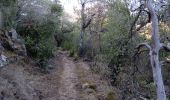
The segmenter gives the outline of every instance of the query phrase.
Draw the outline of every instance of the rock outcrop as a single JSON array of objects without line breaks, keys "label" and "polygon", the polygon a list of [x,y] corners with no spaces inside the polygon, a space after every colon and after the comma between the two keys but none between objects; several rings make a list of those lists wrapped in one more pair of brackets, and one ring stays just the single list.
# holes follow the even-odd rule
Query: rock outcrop
[{"label": "rock outcrop", "polygon": [[0,67],[2,67],[8,64],[7,59],[7,57],[1,54],[0,57]]},{"label": "rock outcrop", "polygon": [[0,67],[2,67],[6,65],[7,63],[7,57],[2,54],[4,49],[2,45],[0,43]]},{"label": "rock outcrop", "polygon": [[11,29],[8,31],[4,32],[0,32],[0,42],[3,47],[7,50],[12,51],[19,55],[20,56],[26,56],[27,54],[25,45],[24,41],[17,33],[15,29]]},{"label": "rock outcrop", "polygon": [[11,56],[7,56],[7,52],[12,52],[16,54],[18,56],[26,56],[27,54],[25,45],[24,41],[17,33],[15,29],[11,29],[11,30],[3,32],[4,31],[0,31],[0,67],[2,67],[10,63],[9,58],[10,60]]}]

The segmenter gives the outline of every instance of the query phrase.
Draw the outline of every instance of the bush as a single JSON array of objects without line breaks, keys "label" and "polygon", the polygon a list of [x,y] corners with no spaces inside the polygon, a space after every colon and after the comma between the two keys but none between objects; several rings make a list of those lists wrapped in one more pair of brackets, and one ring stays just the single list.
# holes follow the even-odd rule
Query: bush
[{"label": "bush", "polygon": [[18,26],[17,31],[18,29],[18,32],[22,35],[25,40],[25,42],[27,50],[28,56],[32,57],[34,59],[39,62],[37,62],[41,67],[42,68],[46,69],[47,63],[49,58],[52,57],[53,53],[53,50],[55,46],[54,38],[55,32],[56,34],[55,28],[58,28],[58,23],[57,25],[53,22],[49,20],[46,21],[42,23],[38,23],[33,26],[28,26],[30,27],[26,26],[27,27],[20,25],[22,26]]},{"label": "bush", "polygon": [[[75,26],[73,22],[72,24],[74,25],[69,29],[69,27],[67,27],[66,26],[65,31],[67,31],[68,32],[66,32],[62,34],[63,36],[63,40],[64,40],[62,44],[63,49],[68,50],[70,54],[68,54],[72,57],[76,55],[77,54],[77,50],[79,35],[79,30],[77,26],[76,25]],[[68,31],[66,30],[70,30],[72,31]],[[71,24],[71,22],[69,23]]]}]

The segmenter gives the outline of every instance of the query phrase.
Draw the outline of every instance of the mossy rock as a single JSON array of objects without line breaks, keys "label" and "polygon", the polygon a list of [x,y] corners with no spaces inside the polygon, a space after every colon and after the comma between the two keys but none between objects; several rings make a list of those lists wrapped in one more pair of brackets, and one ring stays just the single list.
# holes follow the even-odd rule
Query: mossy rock
[{"label": "mossy rock", "polygon": [[104,100],[119,100],[118,97],[117,93],[113,92],[109,92],[107,95],[106,99]]}]

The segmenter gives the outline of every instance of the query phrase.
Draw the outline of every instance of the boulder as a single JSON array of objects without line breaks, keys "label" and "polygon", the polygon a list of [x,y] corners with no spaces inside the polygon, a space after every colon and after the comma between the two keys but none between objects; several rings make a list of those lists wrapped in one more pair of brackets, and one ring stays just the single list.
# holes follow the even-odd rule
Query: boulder
[{"label": "boulder", "polygon": [[0,67],[2,67],[6,65],[7,65],[7,58],[4,54],[3,56],[3,51],[4,49],[2,45],[1,44],[0,42]]},{"label": "boulder", "polygon": [[[22,56],[26,56],[27,55],[26,50],[25,44],[24,41],[17,33],[14,29],[12,29],[9,31],[3,32],[5,31],[0,30],[0,67],[3,67],[9,64],[10,63],[11,63],[9,59],[11,59],[14,57],[10,57],[11,55],[9,57],[9,53],[11,53],[7,51],[11,51],[18,55],[20,55],[16,57]],[[15,59],[11,61],[16,61]]]}]

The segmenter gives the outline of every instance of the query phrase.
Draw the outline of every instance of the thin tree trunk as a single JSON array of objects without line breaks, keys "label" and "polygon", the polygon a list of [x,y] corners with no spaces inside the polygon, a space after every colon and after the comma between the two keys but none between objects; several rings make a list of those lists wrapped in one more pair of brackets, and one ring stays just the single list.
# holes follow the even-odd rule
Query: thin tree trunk
[{"label": "thin tree trunk", "polygon": [[83,45],[84,47],[83,39],[85,31],[84,29],[81,29],[80,35],[80,39],[79,50],[79,55],[80,57],[83,56]]},{"label": "thin tree trunk", "polygon": [[146,3],[146,5],[148,9],[151,14],[152,26],[152,39],[151,43],[152,43],[151,45],[150,58],[153,74],[153,78],[156,85],[157,93],[157,99],[160,100],[166,100],[166,96],[164,87],[162,75],[160,62],[159,61],[159,53],[161,45],[160,46],[159,30],[158,23],[158,19],[155,11],[152,5],[152,0],[147,0]]},{"label": "thin tree trunk", "polygon": [[79,50],[78,53],[79,51],[79,56],[82,56],[83,51],[83,47],[84,43],[83,45],[83,39],[85,31],[85,28],[83,27],[85,22],[84,23],[85,19],[84,13],[85,7],[85,3],[82,3],[81,6],[82,6],[81,13],[81,23],[80,36]]}]

